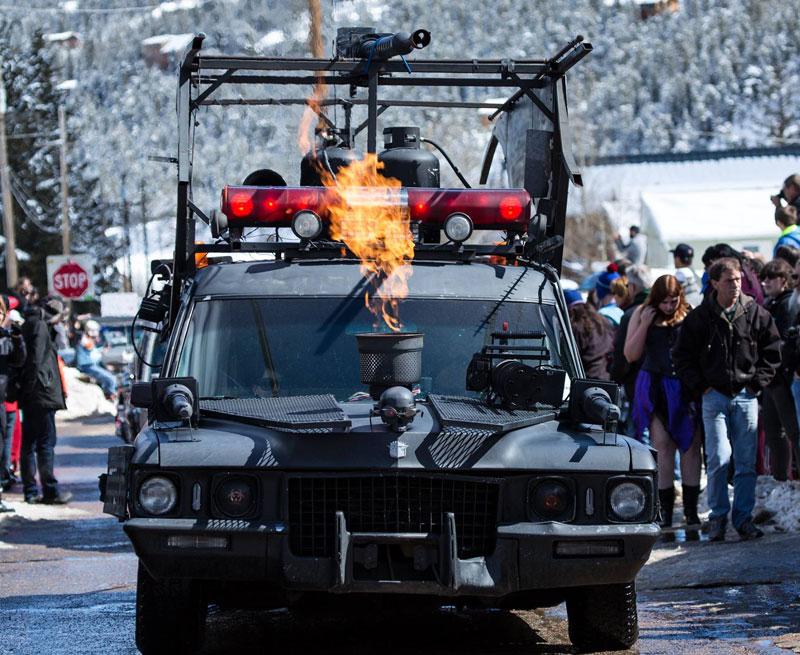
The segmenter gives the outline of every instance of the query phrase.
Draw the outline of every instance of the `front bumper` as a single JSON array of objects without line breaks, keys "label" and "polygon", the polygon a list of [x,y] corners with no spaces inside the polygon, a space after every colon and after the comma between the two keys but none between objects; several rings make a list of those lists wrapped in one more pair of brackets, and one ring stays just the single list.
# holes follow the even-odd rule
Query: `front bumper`
[{"label": "front bumper", "polygon": [[[496,546],[491,555],[459,560],[454,518],[448,514],[443,535],[383,534],[361,534],[348,532],[343,516],[338,516],[334,557],[297,557],[290,552],[288,536],[283,523],[264,524],[244,521],[134,518],[126,522],[124,528],[133,543],[136,554],[154,576],[253,582],[262,581],[275,588],[287,591],[317,591],[335,593],[394,593],[497,598],[519,592],[631,582],[647,560],[660,531],[655,523],[624,525],[575,525],[559,523],[520,523],[498,527]],[[383,578],[364,574],[363,562],[372,555],[393,548],[415,553],[407,563],[412,575],[404,576],[401,567]],[[559,556],[556,544],[578,544],[585,545],[615,543],[621,551],[613,555]],[[182,536],[225,536],[215,547],[171,547],[169,537]],[[431,576],[417,571],[417,553],[426,553]]]}]

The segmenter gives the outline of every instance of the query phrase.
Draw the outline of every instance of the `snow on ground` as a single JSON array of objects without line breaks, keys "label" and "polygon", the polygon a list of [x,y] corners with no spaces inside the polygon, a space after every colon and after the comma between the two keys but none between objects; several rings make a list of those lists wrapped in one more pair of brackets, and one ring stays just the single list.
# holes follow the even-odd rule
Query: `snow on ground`
[{"label": "snow on ground", "polygon": [[58,412],[57,417],[62,420],[70,420],[100,414],[116,415],[116,408],[115,404],[105,399],[104,395],[100,387],[96,383],[86,381],[86,377],[75,368],[64,367],[68,394],[67,399],[67,410]]},{"label": "snow on ground", "polygon": [[756,503],[754,513],[755,520],[761,527],[765,527],[777,532],[800,531],[800,481],[776,481],[770,476],[759,476],[756,491]]},{"label": "snow on ground", "polygon": [[[3,503],[15,511],[0,514],[0,523],[12,517],[16,517],[31,521],[46,520],[77,519],[90,515],[92,513],[85,510],[59,505],[33,504],[29,504],[22,501],[13,501],[6,497]],[[9,550],[16,549],[18,546],[0,540],[0,550]]]}]

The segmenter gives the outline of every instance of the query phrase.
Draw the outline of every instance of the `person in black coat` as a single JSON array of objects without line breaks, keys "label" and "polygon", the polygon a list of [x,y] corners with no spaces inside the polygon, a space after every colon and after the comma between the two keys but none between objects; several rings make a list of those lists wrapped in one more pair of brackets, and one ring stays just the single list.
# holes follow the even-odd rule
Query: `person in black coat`
[{"label": "person in black coat", "polygon": [[794,400],[791,389],[794,372],[797,367],[798,361],[794,340],[789,337],[788,332],[793,323],[790,303],[793,292],[791,286],[792,268],[783,259],[776,259],[767,263],[761,273],[761,278],[767,300],[765,306],[773,318],[781,338],[781,366],[772,381],[763,391],[762,409],[766,439],[770,452],[770,467],[775,480],[787,480],[789,463],[792,458],[796,472],[800,453],[800,433]]},{"label": "person in black coat", "polygon": [[[7,450],[3,441],[7,438],[6,421],[6,414],[1,404],[11,397],[10,391],[14,383],[15,369],[23,365],[26,357],[26,350],[21,331],[16,327],[7,327],[7,312],[8,306],[7,297],[0,295],[0,450]],[[7,463],[3,462],[4,470],[0,470],[0,480],[5,484],[10,476],[10,471],[6,469]],[[0,513],[14,511],[4,504],[0,492]]]},{"label": "person in black coat", "polygon": [[[53,298],[39,305],[31,305],[26,309],[23,334],[27,350],[27,357],[20,377],[19,400],[23,416],[20,463],[25,501],[29,503],[66,504],[71,498],[71,493],[60,493],[54,473],[54,454],[56,442],[55,411],[65,408],[65,396],[54,343],[52,326],[59,321],[64,310],[63,303]],[[35,475],[37,466],[42,490],[41,498],[38,493]]]},{"label": "person in black coat", "polygon": [[771,383],[781,363],[780,336],[770,313],[743,292],[741,263],[735,258],[722,258],[711,267],[709,275],[711,289],[700,306],[689,313],[683,324],[672,358],[682,383],[693,397],[701,399],[708,473],[707,494],[710,509],[708,536],[710,541],[720,541],[726,538],[727,517],[732,508],[728,494],[728,467],[732,454],[735,464],[732,522],[742,539],[753,539],[764,535],[752,522],[752,512],[755,504],[758,394]]}]

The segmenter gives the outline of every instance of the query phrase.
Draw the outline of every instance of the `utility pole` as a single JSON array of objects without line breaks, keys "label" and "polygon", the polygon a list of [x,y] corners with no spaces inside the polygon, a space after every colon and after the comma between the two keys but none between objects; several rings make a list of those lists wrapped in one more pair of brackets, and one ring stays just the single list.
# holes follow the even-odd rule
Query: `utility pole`
[{"label": "utility pole", "polygon": [[121,188],[122,215],[123,221],[123,236],[126,259],[127,274],[123,279],[123,291],[129,292],[132,291],[132,268],[131,247],[130,220],[129,207],[125,191],[125,178],[123,174]]},{"label": "utility pole", "polygon": [[60,137],[60,171],[61,193],[62,231],[62,252],[65,256],[71,254],[71,240],[69,216],[68,190],[67,179],[67,137],[65,109],[63,105],[59,105],[58,110],[58,117]]},{"label": "utility pole", "polygon": [[18,276],[18,269],[16,253],[14,220],[13,211],[13,202],[10,185],[10,179],[7,155],[5,118],[6,110],[6,95],[2,75],[2,71],[0,67],[0,182],[2,186],[3,220],[5,241],[5,258],[6,280],[7,287],[11,289],[17,284]]},{"label": "utility pole", "polygon": [[143,234],[143,247],[146,266],[149,266],[149,246],[147,228],[148,217],[147,217],[145,185],[144,177],[140,181],[140,198],[141,218]]}]

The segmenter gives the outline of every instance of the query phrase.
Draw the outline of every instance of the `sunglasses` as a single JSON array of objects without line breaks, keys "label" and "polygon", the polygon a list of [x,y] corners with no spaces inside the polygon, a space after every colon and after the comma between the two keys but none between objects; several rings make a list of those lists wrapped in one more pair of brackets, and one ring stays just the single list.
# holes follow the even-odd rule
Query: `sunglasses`
[{"label": "sunglasses", "polygon": [[[762,279],[773,279],[784,278],[783,274],[775,272],[771,272],[764,275]],[[792,279],[797,279],[798,275],[792,275]]]}]

